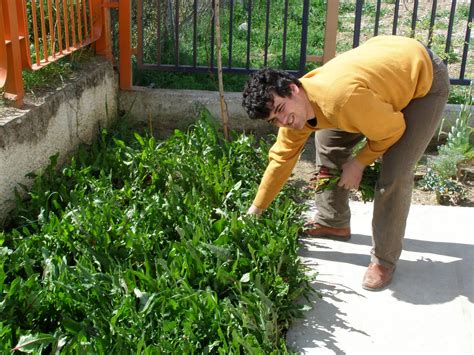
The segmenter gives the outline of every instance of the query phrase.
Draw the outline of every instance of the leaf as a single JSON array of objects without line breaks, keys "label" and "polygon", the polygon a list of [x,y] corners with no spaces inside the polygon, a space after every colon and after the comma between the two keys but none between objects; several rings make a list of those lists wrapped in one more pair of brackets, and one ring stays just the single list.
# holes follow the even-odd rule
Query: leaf
[{"label": "leaf", "polygon": [[243,275],[240,280],[243,283],[245,283],[249,282],[250,278],[250,273],[247,273]]},{"label": "leaf", "polygon": [[16,351],[20,350],[24,352],[30,353],[36,350],[38,345],[42,345],[49,344],[55,341],[56,339],[55,337],[48,334],[43,334],[21,336],[19,341],[17,345],[11,351]]},{"label": "leaf", "polygon": [[64,318],[61,322],[62,326],[69,332],[73,334],[75,334],[79,333],[82,329],[83,328],[81,323],[69,318]]},{"label": "leaf", "polygon": [[145,145],[145,143],[142,137],[136,132],[134,132],[134,136],[135,138],[139,143],[143,148]]}]

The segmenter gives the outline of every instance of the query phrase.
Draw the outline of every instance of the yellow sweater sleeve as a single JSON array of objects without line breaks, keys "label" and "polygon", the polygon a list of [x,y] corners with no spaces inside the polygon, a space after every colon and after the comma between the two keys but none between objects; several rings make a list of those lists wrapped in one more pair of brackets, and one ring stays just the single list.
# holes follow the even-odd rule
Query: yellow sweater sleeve
[{"label": "yellow sweater sleeve", "polygon": [[338,125],[342,130],[350,132],[361,132],[367,139],[367,143],[357,155],[356,159],[364,165],[369,165],[379,157],[401,137],[405,130],[405,120],[402,112],[394,110],[393,106],[381,100],[368,88],[358,87],[352,94],[340,112]]},{"label": "yellow sweater sleeve", "polygon": [[290,176],[293,169],[297,162],[306,141],[313,130],[306,126],[303,130],[298,130],[287,128],[280,128],[278,132],[277,140],[271,148],[269,152],[269,162],[263,176],[253,203],[257,207],[261,209],[266,209],[274,199]]}]

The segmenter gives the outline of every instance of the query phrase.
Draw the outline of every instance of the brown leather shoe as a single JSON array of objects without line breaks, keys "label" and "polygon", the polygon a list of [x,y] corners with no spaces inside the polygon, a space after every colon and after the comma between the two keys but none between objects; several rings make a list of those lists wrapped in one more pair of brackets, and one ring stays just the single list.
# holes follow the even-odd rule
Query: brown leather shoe
[{"label": "brown leather shoe", "polygon": [[309,222],[305,224],[302,232],[314,237],[327,238],[337,240],[341,240],[345,241],[350,240],[351,234],[350,228],[335,228],[327,226],[322,225],[318,223],[313,222]]},{"label": "brown leather shoe", "polygon": [[367,290],[374,291],[380,290],[386,286],[391,282],[395,268],[396,267],[386,267],[382,265],[375,263],[370,263],[366,272],[363,279],[362,287]]}]

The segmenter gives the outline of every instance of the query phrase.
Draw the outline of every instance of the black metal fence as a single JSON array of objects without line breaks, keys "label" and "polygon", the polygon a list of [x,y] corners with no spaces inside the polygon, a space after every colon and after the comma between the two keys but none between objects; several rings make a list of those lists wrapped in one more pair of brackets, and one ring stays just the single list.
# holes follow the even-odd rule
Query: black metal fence
[{"label": "black metal fence", "polygon": [[[419,0],[372,1],[356,0],[354,24],[353,47],[357,47],[361,41],[361,37],[371,35],[361,29],[372,20],[373,36],[379,35],[383,30],[385,34],[399,35],[398,34],[417,38],[442,57],[449,69],[452,84],[461,85],[469,85],[473,75],[474,59],[472,53],[471,27],[473,22],[474,10],[474,3],[470,1],[443,0],[417,1]],[[386,18],[391,18],[391,23],[386,23],[382,29],[381,20],[383,16],[383,8],[385,4],[385,10],[389,12]],[[403,11],[403,22],[401,22],[401,11]],[[367,14],[372,12],[372,16]]]},{"label": "black metal fence", "polygon": [[[271,66],[283,68],[300,73],[304,71],[306,60],[308,21],[310,0],[303,0],[290,5],[288,0],[267,1],[249,0],[221,0],[220,18],[222,38],[222,58],[224,72],[248,73],[263,66]],[[216,70],[217,62],[215,55],[215,20],[213,14],[214,0],[206,0],[185,2],[177,0],[160,0],[151,2],[146,0],[137,0],[136,20],[137,24],[137,60],[139,68],[186,72],[206,72]],[[320,9],[325,10],[320,0]],[[290,39],[298,44],[293,43],[289,44]]]},{"label": "black metal fence", "polygon": [[[322,58],[325,39],[334,38],[337,54],[352,48],[371,37],[383,34],[403,35],[416,38],[426,44],[448,64],[452,84],[469,85],[473,75],[474,59],[472,53],[471,29],[474,12],[474,5],[471,1],[441,0],[345,0],[300,0],[296,1],[282,0],[220,0],[220,13],[223,70],[227,72],[248,73],[265,66],[276,67],[300,74],[317,66],[313,58]],[[136,0],[132,19],[136,26],[134,31],[138,68],[182,72],[208,72],[217,70],[215,51],[215,26],[213,14],[214,0]],[[324,31],[327,23],[326,13],[327,1],[334,1],[339,4],[337,37]]]}]

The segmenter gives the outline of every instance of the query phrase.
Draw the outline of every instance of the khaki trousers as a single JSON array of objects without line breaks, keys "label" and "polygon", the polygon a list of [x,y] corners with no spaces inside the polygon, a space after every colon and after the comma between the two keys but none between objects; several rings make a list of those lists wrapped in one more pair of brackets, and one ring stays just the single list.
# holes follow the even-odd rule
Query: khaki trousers
[{"label": "khaki trousers", "polygon": [[[387,150],[381,160],[381,172],[376,186],[372,224],[372,242],[371,261],[390,267],[396,264],[400,256],[411,200],[414,178],[414,167],[423,154],[440,123],[449,92],[449,78],[446,67],[439,57],[429,51],[432,60],[434,77],[432,87],[426,96],[412,100],[402,111],[406,122],[406,130],[400,140]],[[359,134],[349,133],[334,129],[327,129],[316,132],[316,163],[318,167],[322,165],[332,168],[340,168],[342,164],[350,158],[352,149],[363,137]],[[350,211],[348,202],[349,194],[348,190],[341,188],[315,195],[318,212],[315,221],[323,225],[341,228],[350,226]]]}]

